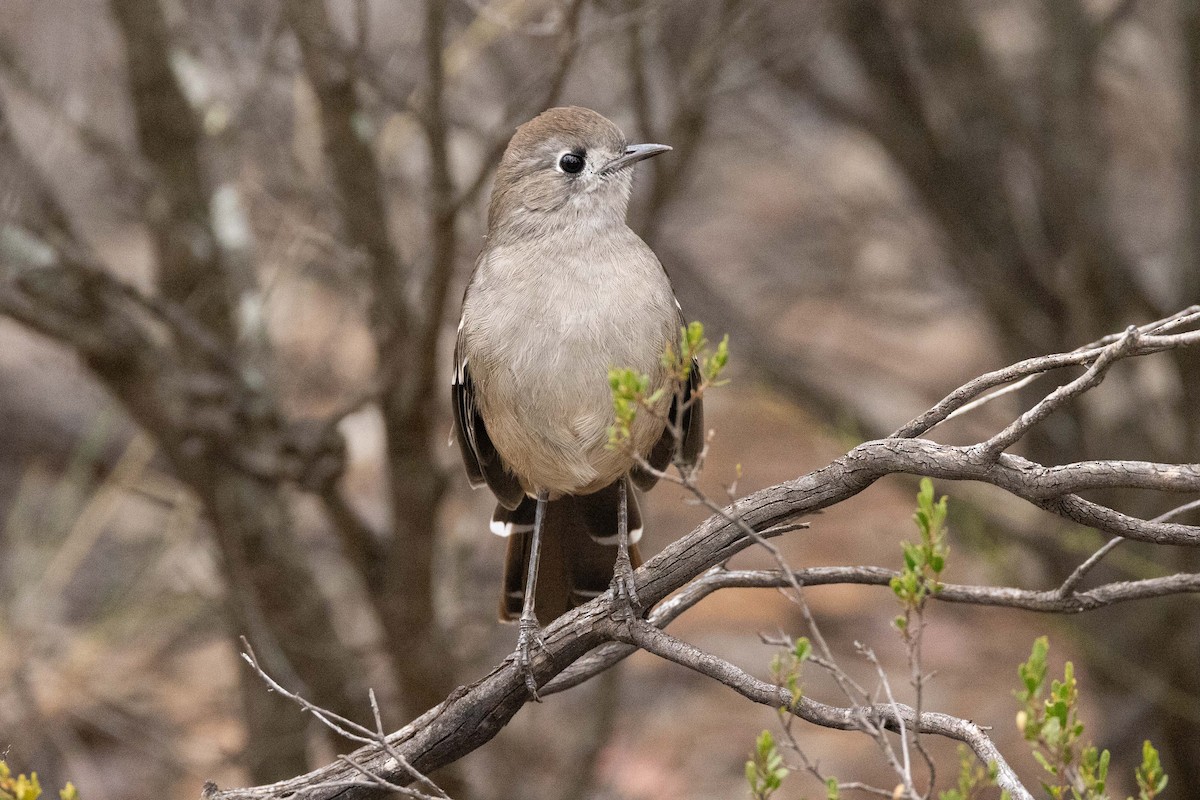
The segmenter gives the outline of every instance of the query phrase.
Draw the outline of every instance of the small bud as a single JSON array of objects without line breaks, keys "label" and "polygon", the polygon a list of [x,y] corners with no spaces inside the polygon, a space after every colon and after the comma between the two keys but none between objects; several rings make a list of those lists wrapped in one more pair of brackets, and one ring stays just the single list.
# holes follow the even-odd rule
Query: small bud
[{"label": "small bud", "polygon": [[892,796],[893,800],[901,800],[905,795],[905,787],[903,783],[901,783],[896,785],[893,791]]},{"label": "small bud", "polygon": [[1024,734],[1028,721],[1028,713],[1024,710],[1020,710],[1016,716],[1016,725],[1018,730],[1023,734]]}]

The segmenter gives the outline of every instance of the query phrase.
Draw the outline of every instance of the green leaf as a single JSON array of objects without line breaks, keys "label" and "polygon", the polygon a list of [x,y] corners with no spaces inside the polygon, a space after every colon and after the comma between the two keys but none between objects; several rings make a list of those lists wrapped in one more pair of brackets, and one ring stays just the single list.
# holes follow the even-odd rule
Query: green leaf
[{"label": "green leaf", "polygon": [[789,772],[783,764],[783,760],[776,747],[773,737],[769,730],[763,730],[756,740],[753,758],[746,763],[745,775],[753,797],[757,800],[765,800],[781,786],[783,780]]},{"label": "green leaf", "polygon": [[923,476],[919,483],[918,500],[918,504],[919,508],[924,509],[931,507],[933,503],[934,489],[931,479]]},{"label": "green leaf", "polygon": [[1142,762],[1135,772],[1136,781],[1139,788],[1139,795],[1138,800],[1153,800],[1167,787],[1168,777],[1162,770],[1159,754],[1148,739],[1143,743],[1142,756]]},{"label": "green leaf", "polygon": [[1047,670],[1048,637],[1042,636],[1035,640],[1029,659],[1018,667],[1019,674],[1027,692],[1026,699],[1037,697],[1042,693]]}]

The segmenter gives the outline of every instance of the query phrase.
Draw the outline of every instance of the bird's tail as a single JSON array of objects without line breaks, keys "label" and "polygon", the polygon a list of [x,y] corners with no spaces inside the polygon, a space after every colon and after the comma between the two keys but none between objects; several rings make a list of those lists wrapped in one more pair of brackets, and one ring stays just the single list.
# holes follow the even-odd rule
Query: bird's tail
[{"label": "bird's tail", "polygon": [[[548,503],[544,520],[534,608],[542,625],[607,591],[613,577],[617,551],[618,484],[614,483],[590,495],[563,497]],[[536,504],[534,498],[526,497],[516,509],[509,510],[498,504],[493,516],[492,529],[508,538],[500,616],[501,621],[516,621],[520,616],[524,600]],[[642,522],[636,494],[627,483],[628,525],[631,540],[630,557],[634,568],[640,566],[641,558],[635,543],[641,534]]]}]

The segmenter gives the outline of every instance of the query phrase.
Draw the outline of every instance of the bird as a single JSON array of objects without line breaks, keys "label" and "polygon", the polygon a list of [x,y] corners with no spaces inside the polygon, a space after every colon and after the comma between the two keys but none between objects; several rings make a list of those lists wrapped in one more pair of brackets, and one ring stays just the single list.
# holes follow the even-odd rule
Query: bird
[{"label": "bird", "polygon": [[[517,657],[530,693],[537,699],[530,649],[541,642],[539,618],[550,620],[612,588],[632,613],[638,604],[631,571],[641,564],[637,544],[643,526],[635,489],[648,490],[676,456],[684,465],[696,462],[702,441],[703,414],[696,363],[684,381],[664,362],[664,353],[677,344],[685,321],[668,276],[655,253],[626,223],[635,163],[671,151],[666,144],[630,144],[618,126],[594,110],[573,106],[548,109],[516,129],[497,167],[488,210],[486,236],[464,294],[454,351],[452,398],[454,432],[469,481],[475,489],[486,485],[497,499],[490,529],[507,540],[500,619],[519,623]],[[614,417],[610,369],[627,368],[648,377],[649,394],[663,388],[657,406],[636,414],[625,447],[612,447],[609,433]]]}]

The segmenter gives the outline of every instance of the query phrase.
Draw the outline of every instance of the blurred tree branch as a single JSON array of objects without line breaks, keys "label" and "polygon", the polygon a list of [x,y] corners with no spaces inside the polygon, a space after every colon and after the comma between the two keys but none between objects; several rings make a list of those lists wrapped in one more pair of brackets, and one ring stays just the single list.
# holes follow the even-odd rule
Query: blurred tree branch
[{"label": "blurred tree branch", "polygon": [[[254,364],[229,352],[248,340],[236,328],[234,304],[251,276],[232,276],[224,257],[235,257],[215,225],[208,199],[216,193],[205,172],[202,135],[172,69],[165,24],[156,1],[115,0],[110,9],[122,32],[135,41],[128,50],[131,97],[139,125],[139,145],[151,176],[144,219],[155,242],[162,295],[151,299],[109,274],[75,233],[49,187],[19,151],[5,119],[0,119],[6,165],[22,172],[23,208],[5,215],[4,230],[8,240],[0,305],[8,315],[71,347],[155,440],[178,474],[205,503],[226,571],[231,628],[251,634],[281,673],[294,676],[327,705],[353,714],[366,707],[348,693],[358,669],[338,642],[324,599],[308,589],[314,578],[301,550],[295,546],[284,488],[296,461],[290,431],[282,422]],[[272,745],[250,760],[253,773],[268,779],[304,766],[304,731],[278,715],[287,705],[250,690],[243,693],[249,724]]]},{"label": "blurred tree branch", "polygon": [[[1097,50],[1134,9],[1134,3],[1120,3],[1098,21],[1075,1],[1037,3],[1033,11],[1054,43],[1041,48],[1034,82],[1036,105],[1022,100],[1026,87],[1005,76],[987,49],[972,13],[958,0],[939,0],[904,9],[890,3],[854,2],[838,5],[822,32],[853,58],[864,91],[854,92],[856,84],[825,73],[807,53],[793,49],[761,58],[765,70],[792,94],[807,99],[833,119],[866,132],[882,146],[910,182],[952,246],[951,266],[996,326],[1010,359],[1094,336],[1126,317],[1151,318],[1160,311],[1140,282],[1138,266],[1126,256],[1111,223],[1101,183],[1109,158],[1096,82]],[[1066,415],[1030,442],[1042,459],[1050,446],[1080,455],[1086,452],[1081,423]],[[770,39],[769,19],[759,21],[760,37]]]},{"label": "blurred tree branch", "polygon": [[[451,205],[455,211],[466,211],[478,198],[490,179],[507,145],[512,132],[517,126],[544,110],[557,105],[571,71],[582,48],[578,36],[580,23],[587,0],[569,0],[557,25],[558,53],[543,90],[532,92],[516,92],[506,105],[503,115],[504,122],[488,133],[488,140],[483,143],[484,153],[478,160],[473,176],[452,200]],[[459,60],[465,55],[458,49]]]},{"label": "blurred tree branch", "polygon": [[40,84],[36,77],[25,66],[10,42],[0,38],[0,68],[7,79],[24,94],[33,99],[42,107],[59,119],[63,120],[86,148],[95,153],[114,174],[137,191],[144,190],[147,178],[141,166],[120,144],[107,134],[78,118],[63,107],[48,89]]},{"label": "blurred tree branch", "polygon": [[359,102],[354,73],[348,67],[323,1],[286,0],[284,13],[300,47],[304,73],[318,100],[323,147],[339,200],[338,209],[347,240],[366,255],[371,287],[370,315],[379,371],[379,398],[385,426],[392,519],[385,539],[378,543],[331,483],[320,493],[353,561],[371,589],[368,596],[383,625],[386,647],[401,690],[402,707],[411,715],[435,702],[453,687],[452,663],[434,607],[432,565],[438,509],[446,479],[431,450],[437,336],[444,317],[446,288],[453,273],[456,255],[455,216],[449,201],[451,189],[442,94],[443,10],[439,2],[426,3],[423,50],[426,54],[427,82],[421,117],[430,151],[430,266],[415,299],[410,299],[411,265],[403,259],[393,241],[377,156],[362,128],[365,118]]}]

